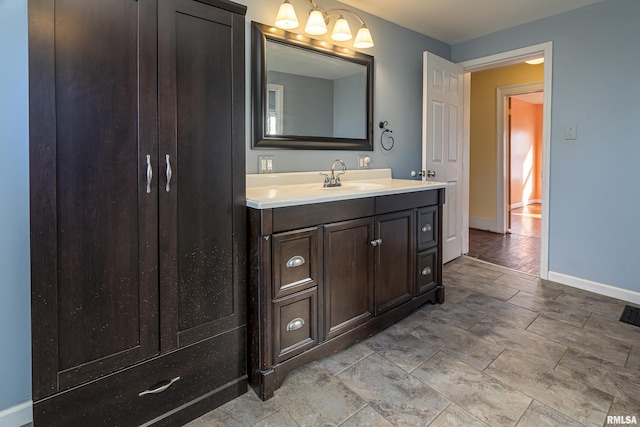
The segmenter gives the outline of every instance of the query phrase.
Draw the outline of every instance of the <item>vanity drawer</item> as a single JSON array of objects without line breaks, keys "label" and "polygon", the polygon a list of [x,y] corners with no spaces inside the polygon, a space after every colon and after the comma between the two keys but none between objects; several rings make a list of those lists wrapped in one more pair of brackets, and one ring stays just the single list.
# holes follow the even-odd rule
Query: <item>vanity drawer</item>
[{"label": "vanity drawer", "polygon": [[[44,399],[34,403],[34,425],[59,426],[137,426],[169,412],[183,405],[197,405],[198,399],[209,396],[221,400],[216,404],[221,404],[243,392],[242,388],[246,389],[246,372],[244,351],[246,347],[245,328],[242,327],[166,354],[155,357],[145,362],[61,393],[53,398]],[[232,388],[237,390],[233,393],[224,391]],[[157,391],[145,393],[148,389]]]},{"label": "vanity drawer", "polygon": [[273,303],[274,326],[274,356],[276,364],[303,352],[317,344],[318,340],[317,301],[317,287],[284,298]]},{"label": "vanity drawer", "polygon": [[437,281],[436,283],[438,265],[437,262],[437,248],[434,247],[417,255],[417,294],[419,295],[429,291],[437,287]]},{"label": "vanity drawer", "polygon": [[273,235],[272,245],[272,265],[273,281],[272,298],[279,298],[319,285],[319,275],[321,270],[318,265],[319,247],[321,236],[317,227],[293,232],[282,233]]},{"label": "vanity drawer", "polygon": [[420,251],[437,245],[438,228],[438,205],[429,207],[418,209],[418,226],[417,230],[418,234],[417,238],[418,246],[418,251]]}]

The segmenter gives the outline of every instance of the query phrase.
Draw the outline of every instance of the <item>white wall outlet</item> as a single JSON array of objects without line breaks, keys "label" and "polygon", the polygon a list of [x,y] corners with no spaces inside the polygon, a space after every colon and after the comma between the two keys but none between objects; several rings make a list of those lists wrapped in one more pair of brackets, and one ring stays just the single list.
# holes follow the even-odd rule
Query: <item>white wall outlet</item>
[{"label": "white wall outlet", "polygon": [[269,173],[273,172],[273,155],[259,155],[258,158],[258,173],[262,174],[265,173]]},{"label": "white wall outlet", "polygon": [[372,160],[370,156],[365,154],[359,154],[358,157],[358,168],[361,169],[368,169],[370,164]]},{"label": "white wall outlet", "polygon": [[565,140],[576,140],[577,138],[577,126],[575,125],[571,125],[573,126],[569,126],[565,127]]}]

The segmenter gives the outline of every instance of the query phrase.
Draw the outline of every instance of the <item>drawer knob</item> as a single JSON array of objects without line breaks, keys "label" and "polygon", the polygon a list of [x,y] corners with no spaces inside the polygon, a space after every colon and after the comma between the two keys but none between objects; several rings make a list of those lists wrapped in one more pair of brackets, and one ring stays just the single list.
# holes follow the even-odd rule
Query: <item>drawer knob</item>
[{"label": "drawer knob", "polygon": [[166,390],[171,386],[177,381],[180,380],[180,377],[176,377],[171,380],[164,381],[158,384],[156,388],[150,389],[144,391],[139,393],[139,396],[142,396],[150,394],[157,394],[162,392]]},{"label": "drawer knob", "polygon": [[293,331],[299,329],[303,327],[305,323],[303,319],[301,318],[295,318],[287,324],[286,329],[288,331]]},{"label": "drawer knob", "polygon": [[294,256],[288,260],[286,264],[287,268],[292,268],[300,266],[304,264],[305,263],[305,259],[301,256]]},{"label": "drawer knob", "polygon": [[382,244],[382,239],[375,239],[377,240],[373,240],[369,243],[374,247],[378,246]]},{"label": "drawer knob", "polygon": [[427,224],[422,227],[422,232],[427,232],[432,230],[432,228],[430,224]]},{"label": "drawer knob", "polygon": [[427,267],[424,268],[421,272],[421,273],[423,276],[427,276],[427,275],[431,274],[431,268],[427,266]]}]

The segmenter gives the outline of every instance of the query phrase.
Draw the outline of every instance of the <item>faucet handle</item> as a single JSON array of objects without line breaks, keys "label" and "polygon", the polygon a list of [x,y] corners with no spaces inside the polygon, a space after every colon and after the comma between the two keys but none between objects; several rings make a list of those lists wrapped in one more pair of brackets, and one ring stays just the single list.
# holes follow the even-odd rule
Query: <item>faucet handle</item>
[{"label": "faucet handle", "polygon": [[320,172],[319,174],[322,175],[324,175],[324,185],[325,187],[328,185],[330,181],[329,174]]}]

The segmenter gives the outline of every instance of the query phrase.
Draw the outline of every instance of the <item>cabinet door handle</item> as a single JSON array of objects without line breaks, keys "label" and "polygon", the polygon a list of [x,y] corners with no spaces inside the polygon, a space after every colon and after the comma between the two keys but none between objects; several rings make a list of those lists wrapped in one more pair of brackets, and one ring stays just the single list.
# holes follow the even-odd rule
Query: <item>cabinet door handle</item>
[{"label": "cabinet door handle", "polygon": [[148,153],[146,156],[147,167],[146,172],[147,183],[146,188],[146,192],[149,193],[151,192],[151,185],[153,174],[151,162],[151,157]]},{"label": "cabinet door handle", "polygon": [[172,176],[172,170],[170,162],[170,158],[169,154],[166,154],[166,192],[170,192],[170,183]]},{"label": "cabinet door handle", "polygon": [[292,320],[287,324],[286,329],[288,331],[293,331],[301,328],[305,325],[304,319],[300,318],[296,318]]},{"label": "cabinet door handle", "polygon": [[301,256],[294,256],[288,260],[286,264],[287,268],[292,268],[300,266],[304,264],[305,263],[305,259]]},{"label": "cabinet door handle", "polygon": [[427,267],[424,268],[421,272],[421,273],[423,276],[427,276],[427,275],[431,274],[431,268],[427,266]]},{"label": "cabinet door handle", "polygon": [[382,243],[382,239],[375,239],[377,240],[372,240],[370,243],[371,245],[375,247],[381,245]]},{"label": "cabinet door handle", "polygon": [[150,394],[157,394],[162,392],[166,390],[177,381],[180,380],[180,377],[176,377],[171,380],[166,381],[159,384],[158,383],[158,387],[153,389],[149,389],[139,393],[139,396],[142,396]]},{"label": "cabinet door handle", "polygon": [[422,227],[422,232],[427,232],[432,230],[432,228],[431,224],[427,224]]}]

